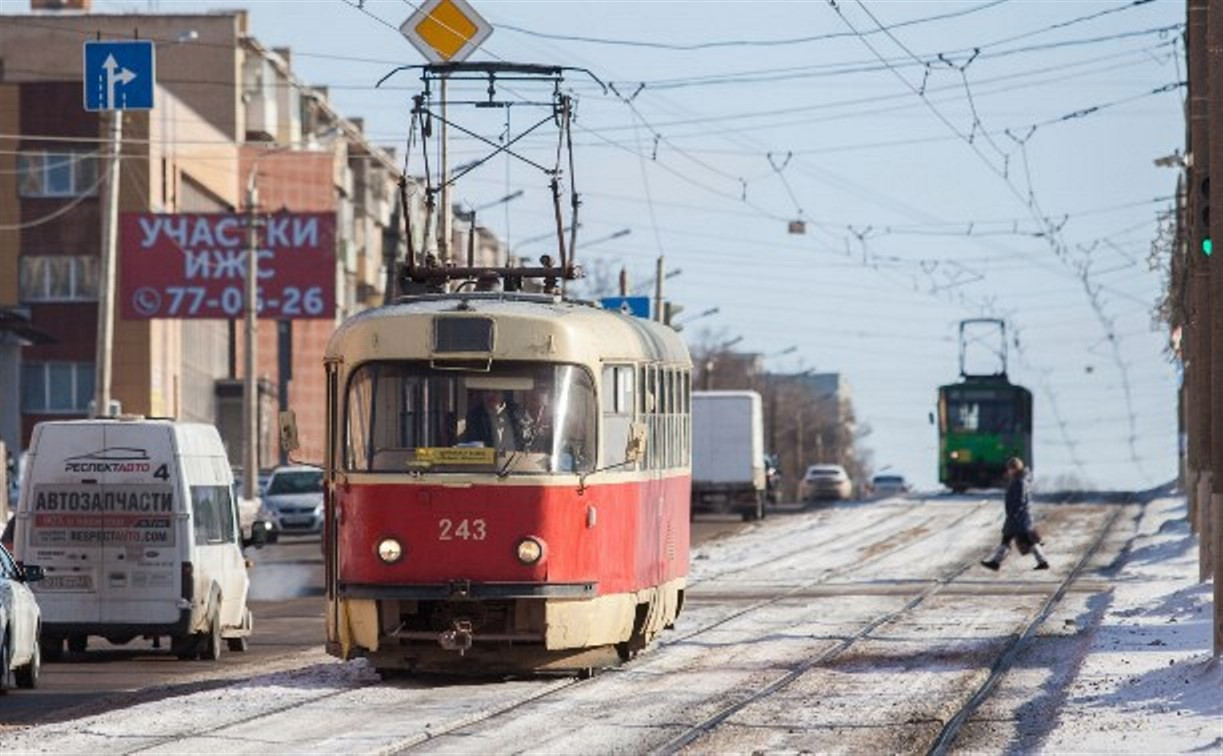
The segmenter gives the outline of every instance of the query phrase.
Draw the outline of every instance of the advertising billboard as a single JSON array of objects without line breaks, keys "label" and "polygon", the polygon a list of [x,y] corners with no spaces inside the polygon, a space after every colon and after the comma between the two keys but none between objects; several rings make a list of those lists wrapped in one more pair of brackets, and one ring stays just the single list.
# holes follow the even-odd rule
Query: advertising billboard
[{"label": "advertising billboard", "polygon": [[[236,319],[243,315],[248,240],[245,214],[174,214],[124,213],[121,219],[121,249],[120,300],[124,319],[179,318]],[[258,279],[257,296],[259,317],[276,319],[333,318],[335,313],[335,214],[282,212],[261,217],[258,232]]]}]

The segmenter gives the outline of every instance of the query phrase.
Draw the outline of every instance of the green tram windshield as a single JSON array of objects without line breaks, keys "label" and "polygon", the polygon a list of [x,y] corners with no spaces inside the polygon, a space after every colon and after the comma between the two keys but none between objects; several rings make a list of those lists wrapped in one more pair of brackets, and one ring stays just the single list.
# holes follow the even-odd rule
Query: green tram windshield
[{"label": "green tram windshield", "polygon": [[587,472],[594,470],[597,406],[593,382],[588,372],[575,365],[512,362],[494,363],[486,373],[431,368],[427,362],[371,362],[358,367],[349,381],[346,405],[345,469],[354,472],[405,473],[441,472],[460,473],[535,474]]},{"label": "green tram windshield", "polygon": [[940,408],[940,421],[944,432],[962,434],[1009,434],[1030,432],[1030,406],[1027,392],[1017,387],[1004,391],[958,387],[942,388],[942,400]]}]

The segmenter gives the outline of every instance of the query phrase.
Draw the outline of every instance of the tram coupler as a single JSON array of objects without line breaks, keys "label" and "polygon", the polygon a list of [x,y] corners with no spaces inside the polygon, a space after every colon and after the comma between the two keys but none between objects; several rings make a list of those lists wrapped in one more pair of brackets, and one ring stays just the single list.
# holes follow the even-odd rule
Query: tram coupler
[{"label": "tram coupler", "polygon": [[461,657],[472,647],[472,626],[470,621],[459,620],[454,622],[453,628],[442,632],[438,639],[440,647],[448,651],[457,651]]}]

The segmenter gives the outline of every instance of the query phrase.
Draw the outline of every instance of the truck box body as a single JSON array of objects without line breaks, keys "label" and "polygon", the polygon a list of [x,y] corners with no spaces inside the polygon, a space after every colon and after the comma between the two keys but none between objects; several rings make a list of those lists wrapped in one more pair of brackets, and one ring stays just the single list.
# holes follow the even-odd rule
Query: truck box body
[{"label": "truck box body", "polygon": [[692,502],[694,511],[740,512],[748,519],[763,515],[762,504],[766,482],[764,460],[762,403],[760,395],[753,391],[697,391],[692,395],[692,430],[693,452]]}]

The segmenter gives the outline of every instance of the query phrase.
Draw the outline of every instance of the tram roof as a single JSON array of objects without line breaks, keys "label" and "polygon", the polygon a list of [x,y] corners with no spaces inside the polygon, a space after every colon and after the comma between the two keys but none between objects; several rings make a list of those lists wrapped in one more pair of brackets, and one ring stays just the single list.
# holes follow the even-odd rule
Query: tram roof
[{"label": "tram roof", "polygon": [[593,364],[605,361],[646,359],[679,366],[692,365],[683,339],[670,327],[590,304],[543,294],[474,293],[425,295],[401,299],[396,303],[363,311],[341,323],[329,341],[325,358],[353,364],[378,359],[417,359],[467,357],[471,354],[438,354],[433,347],[433,320],[439,317],[491,318],[495,322],[492,360],[531,360]]}]

